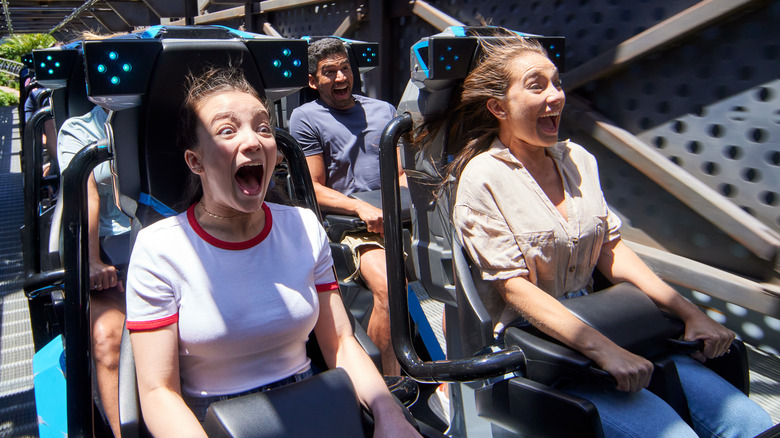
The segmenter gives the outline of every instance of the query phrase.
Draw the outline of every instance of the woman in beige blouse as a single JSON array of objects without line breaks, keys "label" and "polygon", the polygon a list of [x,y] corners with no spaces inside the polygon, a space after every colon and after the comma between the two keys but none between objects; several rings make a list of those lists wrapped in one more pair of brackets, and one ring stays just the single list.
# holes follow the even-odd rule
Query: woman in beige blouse
[{"label": "woman in beige blouse", "polygon": [[459,181],[452,219],[464,248],[481,269],[483,278],[493,286],[483,297],[496,325],[496,333],[499,337],[505,325],[521,317],[539,329],[584,354],[617,380],[617,390],[573,383],[563,389],[593,402],[598,407],[606,436],[753,436],[773,425],[767,413],[728,383],[688,356],[674,357],[694,421],[693,431],[665,402],[646,390],[654,366],[644,358],[626,351],[570,313],[559,300],[590,293],[592,272],[597,268],[613,283],[630,282],[647,294],[661,310],[677,316],[685,323],[684,340],[703,340],[704,350],[694,356],[700,361],[724,355],[736,334],[712,320],[655,275],[619,237],[620,220],[608,208],[599,184],[596,159],[580,146],[569,141],[558,142],[558,131],[565,100],[558,71],[539,44],[518,37],[508,44],[483,44],[484,57],[464,81],[462,96],[455,113],[448,114],[449,150],[460,150],[449,170]]}]

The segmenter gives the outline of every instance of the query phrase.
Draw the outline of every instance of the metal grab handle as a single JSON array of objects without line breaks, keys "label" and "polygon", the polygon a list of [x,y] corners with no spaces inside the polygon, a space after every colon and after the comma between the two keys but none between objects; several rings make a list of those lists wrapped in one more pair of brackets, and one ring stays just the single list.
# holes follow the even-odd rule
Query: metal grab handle
[{"label": "metal grab handle", "polygon": [[679,339],[668,339],[667,343],[671,349],[677,352],[681,353],[690,354],[696,352],[703,351],[704,345],[704,341],[700,339],[690,341]]},{"label": "metal grab handle", "polygon": [[385,242],[391,326],[391,335],[394,351],[403,369],[414,379],[420,381],[469,381],[495,377],[518,371],[525,372],[525,354],[520,350],[515,348],[465,359],[432,361],[422,361],[416,351],[411,338],[407,296],[403,258],[403,236],[401,216],[401,205],[396,146],[401,136],[412,129],[413,121],[410,114],[406,113],[391,120],[383,131],[380,142],[380,165],[382,206],[384,221]]},{"label": "metal grab handle", "polygon": [[87,206],[87,181],[93,170],[100,163],[112,158],[107,146],[107,140],[101,140],[85,147],[74,156],[67,168],[62,171],[61,189],[63,196],[62,224],[63,240],[63,262],[65,291],[64,310],[65,367],[67,387],[66,392],[68,435],[72,437],[89,437],[93,436],[92,407],[92,393],[84,388],[91,388],[92,383],[91,366],[91,345],[89,299],[88,229]]}]

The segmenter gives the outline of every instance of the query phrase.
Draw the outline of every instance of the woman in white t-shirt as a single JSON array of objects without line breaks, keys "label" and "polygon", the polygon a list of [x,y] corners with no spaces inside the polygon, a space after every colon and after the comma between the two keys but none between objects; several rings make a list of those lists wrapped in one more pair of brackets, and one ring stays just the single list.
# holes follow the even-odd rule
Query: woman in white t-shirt
[{"label": "woman in white t-shirt", "polygon": [[375,436],[418,436],[388,391],[376,368],[356,341],[340,297],[325,233],[312,211],[264,202],[278,155],[269,111],[238,68],[213,68],[190,82],[184,106],[185,114],[180,130],[186,163],[199,180],[203,195],[183,213],[157,222],[139,233],[131,259],[127,285],[127,323],[135,357],[143,417],[154,436],[206,436],[200,423],[210,402],[283,385],[309,377],[312,369],[304,347],[312,329],[328,366],[344,368],[352,380],[362,403],[371,411],[376,423]]}]

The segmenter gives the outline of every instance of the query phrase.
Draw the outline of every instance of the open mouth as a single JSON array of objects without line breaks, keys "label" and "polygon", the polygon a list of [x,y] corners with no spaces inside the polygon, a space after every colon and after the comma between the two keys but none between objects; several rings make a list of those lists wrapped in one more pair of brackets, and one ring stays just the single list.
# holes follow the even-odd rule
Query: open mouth
[{"label": "open mouth", "polygon": [[539,126],[546,132],[553,133],[557,133],[559,127],[560,117],[560,111],[546,115],[539,118],[538,121]]},{"label": "open mouth", "polygon": [[254,196],[260,194],[263,188],[264,174],[264,165],[257,163],[249,163],[251,164],[242,165],[236,172],[234,177],[237,184],[242,193],[249,196]]},{"label": "open mouth", "polygon": [[348,97],[350,93],[349,88],[349,87],[345,85],[345,86],[337,88],[333,87],[332,91],[335,97],[340,98],[344,98]]}]

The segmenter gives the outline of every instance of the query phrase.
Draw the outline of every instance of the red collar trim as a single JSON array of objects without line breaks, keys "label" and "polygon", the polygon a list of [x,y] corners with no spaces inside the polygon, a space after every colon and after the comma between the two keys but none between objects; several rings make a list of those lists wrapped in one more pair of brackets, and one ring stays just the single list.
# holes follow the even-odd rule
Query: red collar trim
[{"label": "red collar trim", "polygon": [[196,219],[194,210],[196,203],[189,207],[187,211],[187,218],[190,225],[198,236],[211,245],[221,249],[232,250],[243,250],[251,248],[259,244],[267,237],[271,230],[272,224],[272,218],[271,211],[264,201],[262,208],[265,214],[265,223],[264,227],[258,235],[251,239],[241,242],[230,242],[221,240],[211,235],[202,228]]}]

